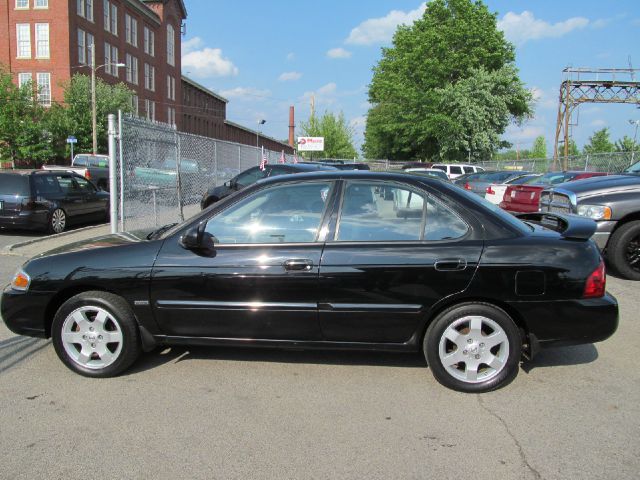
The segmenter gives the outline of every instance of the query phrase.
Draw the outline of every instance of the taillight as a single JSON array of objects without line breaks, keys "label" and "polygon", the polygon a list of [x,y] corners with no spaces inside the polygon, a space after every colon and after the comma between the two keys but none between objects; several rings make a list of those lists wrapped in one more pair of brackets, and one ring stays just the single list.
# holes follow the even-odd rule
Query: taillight
[{"label": "taillight", "polygon": [[91,178],[90,172],[89,169],[85,169],[85,171],[84,175],[86,179],[90,180]]},{"label": "taillight", "polygon": [[488,186],[486,189],[486,193],[492,195],[496,194],[495,193],[495,192],[492,188],[492,186]]},{"label": "taillight", "polygon": [[471,185],[467,182],[465,182],[464,187],[464,189],[469,190],[471,190]]},{"label": "taillight", "polygon": [[606,274],[604,261],[602,259],[598,266],[589,276],[586,281],[583,296],[583,298],[598,298],[605,295],[606,285]]}]

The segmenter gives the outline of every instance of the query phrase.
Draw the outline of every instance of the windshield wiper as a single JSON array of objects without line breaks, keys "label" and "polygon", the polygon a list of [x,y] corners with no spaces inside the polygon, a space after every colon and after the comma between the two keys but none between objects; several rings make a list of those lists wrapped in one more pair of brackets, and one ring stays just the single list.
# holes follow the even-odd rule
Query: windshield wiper
[{"label": "windshield wiper", "polygon": [[173,223],[167,224],[159,228],[148,234],[146,238],[149,240],[156,238],[160,235],[168,230],[174,226],[177,225],[177,221]]}]

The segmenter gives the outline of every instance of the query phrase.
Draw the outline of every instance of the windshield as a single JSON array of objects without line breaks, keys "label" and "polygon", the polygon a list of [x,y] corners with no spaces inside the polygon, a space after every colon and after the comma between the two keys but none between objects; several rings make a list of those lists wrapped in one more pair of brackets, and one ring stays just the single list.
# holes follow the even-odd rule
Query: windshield
[{"label": "windshield", "polygon": [[624,169],[624,173],[640,173],[640,161],[637,162],[625,170]]}]

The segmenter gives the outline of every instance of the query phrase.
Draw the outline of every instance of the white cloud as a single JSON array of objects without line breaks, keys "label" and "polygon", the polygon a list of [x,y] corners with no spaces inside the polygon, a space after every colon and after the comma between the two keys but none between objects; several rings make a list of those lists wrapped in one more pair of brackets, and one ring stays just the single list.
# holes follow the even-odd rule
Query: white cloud
[{"label": "white cloud", "polygon": [[321,95],[332,95],[336,93],[337,87],[336,83],[332,82],[329,83],[321,87],[317,90],[317,93]]},{"label": "white cloud", "polygon": [[[232,61],[223,57],[221,49],[203,48],[203,49],[190,51],[182,56],[182,67],[183,71],[188,72],[194,76],[202,78],[233,76],[238,75],[239,71]],[[196,45],[201,45],[201,42],[193,42],[190,46],[191,49]]]},{"label": "white cloud", "polygon": [[304,102],[308,102],[312,97],[315,99],[316,107],[321,104],[326,105],[330,105],[335,103],[337,94],[337,86],[335,82],[331,82],[324,85],[314,91],[308,91],[303,94],[302,99]]},{"label": "white cloud", "polygon": [[543,127],[539,126],[527,126],[520,128],[516,127],[512,127],[507,130],[506,135],[511,142],[522,142],[535,140],[534,139],[539,136],[544,135],[545,131]]},{"label": "white cloud", "polygon": [[595,127],[604,127],[608,125],[609,124],[605,121],[601,119],[596,119],[590,122],[590,126]]},{"label": "white cloud", "polygon": [[590,22],[587,18],[581,17],[573,17],[561,22],[551,24],[543,20],[536,19],[530,11],[525,11],[520,14],[509,12],[498,22],[498,28],[504,31],[506,38],[517,45],[521,45],[530,40],[535,40],[545,38],[557,38],[567,34],[573,30],[582,29],[588,26]]},{"label": "white cloud", "polygon": [[259,89],[252,87],[234,87],[236,88],[221,91],[220,94],[224,97],[229,99],[248,100],[254,101],[257,99],[261,99],[266,98],[271,96],[271,91],[264,89]]},{"label": "white cloud", "polygon": [[183,42],[182,42],[181,46],[183,56],[184,55],[191,52],[196,50],[202,47],[204,43],[200,37],[195,37]]},{"label": "white cloud", "polygon": [[286,59],[287,61],[291,61],[295,60],[296,57],[294,52],[291,52],[287,54]]},{"label": "white cloud", "polygon": [[279,76],[278,80],[281,81],[294,81],[298,80],[302,77],[302,73],[294,71],[290,72],[284,72]]},{"label": "white cloud", "polygon": [[369,45],[389,42],[398,26],[402,24],[410,25],[423,15],[426,8],[426,3],[422,3],[419,7],[412,11],[406,12],[398,10],[393,10],[383,17],[367,19],[351,30],[349,35],[345,42],[346,44],[361,45]]},{"label": "white cloud", "polygon": [[327,51],[326,55],[330,58],[337,59],[344,59],[352,57],[352,53],[344,48],[338,47],[339,48],[334,48]]},{"label": "white cloud", "polygon": [[352,119],[351,119],[349,123],[352,128],[356,130],[363,130],[366,125],[367,116],[359,116]]},{"label": "white cloud", "polygon": [[557,99],[553,95],[557,92],[547,93],[542,89],[535,86],[531,88],[531,92],[536,106],[545,109],[552,109],[557,107]]}]

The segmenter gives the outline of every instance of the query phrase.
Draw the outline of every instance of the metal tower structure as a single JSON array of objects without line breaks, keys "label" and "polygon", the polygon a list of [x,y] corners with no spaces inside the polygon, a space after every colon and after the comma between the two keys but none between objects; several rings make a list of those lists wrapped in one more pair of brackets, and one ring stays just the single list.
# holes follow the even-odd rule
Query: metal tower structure
[{"label": "metal tower structure", "polygon": [[606,69],[572,68],[568,67],[563,70],[566,79],[560,85],[559,101],[554,148],[554,169],[559,165],[559,144],[563,142],[564,170],[568,169],[568,153],[570,136],[571,118],[573,111],[580,105],[584,103],[622,103],[640,105],[640,82],[636,81],[636,73],[640,70],[631,68],[625,69]]}]

